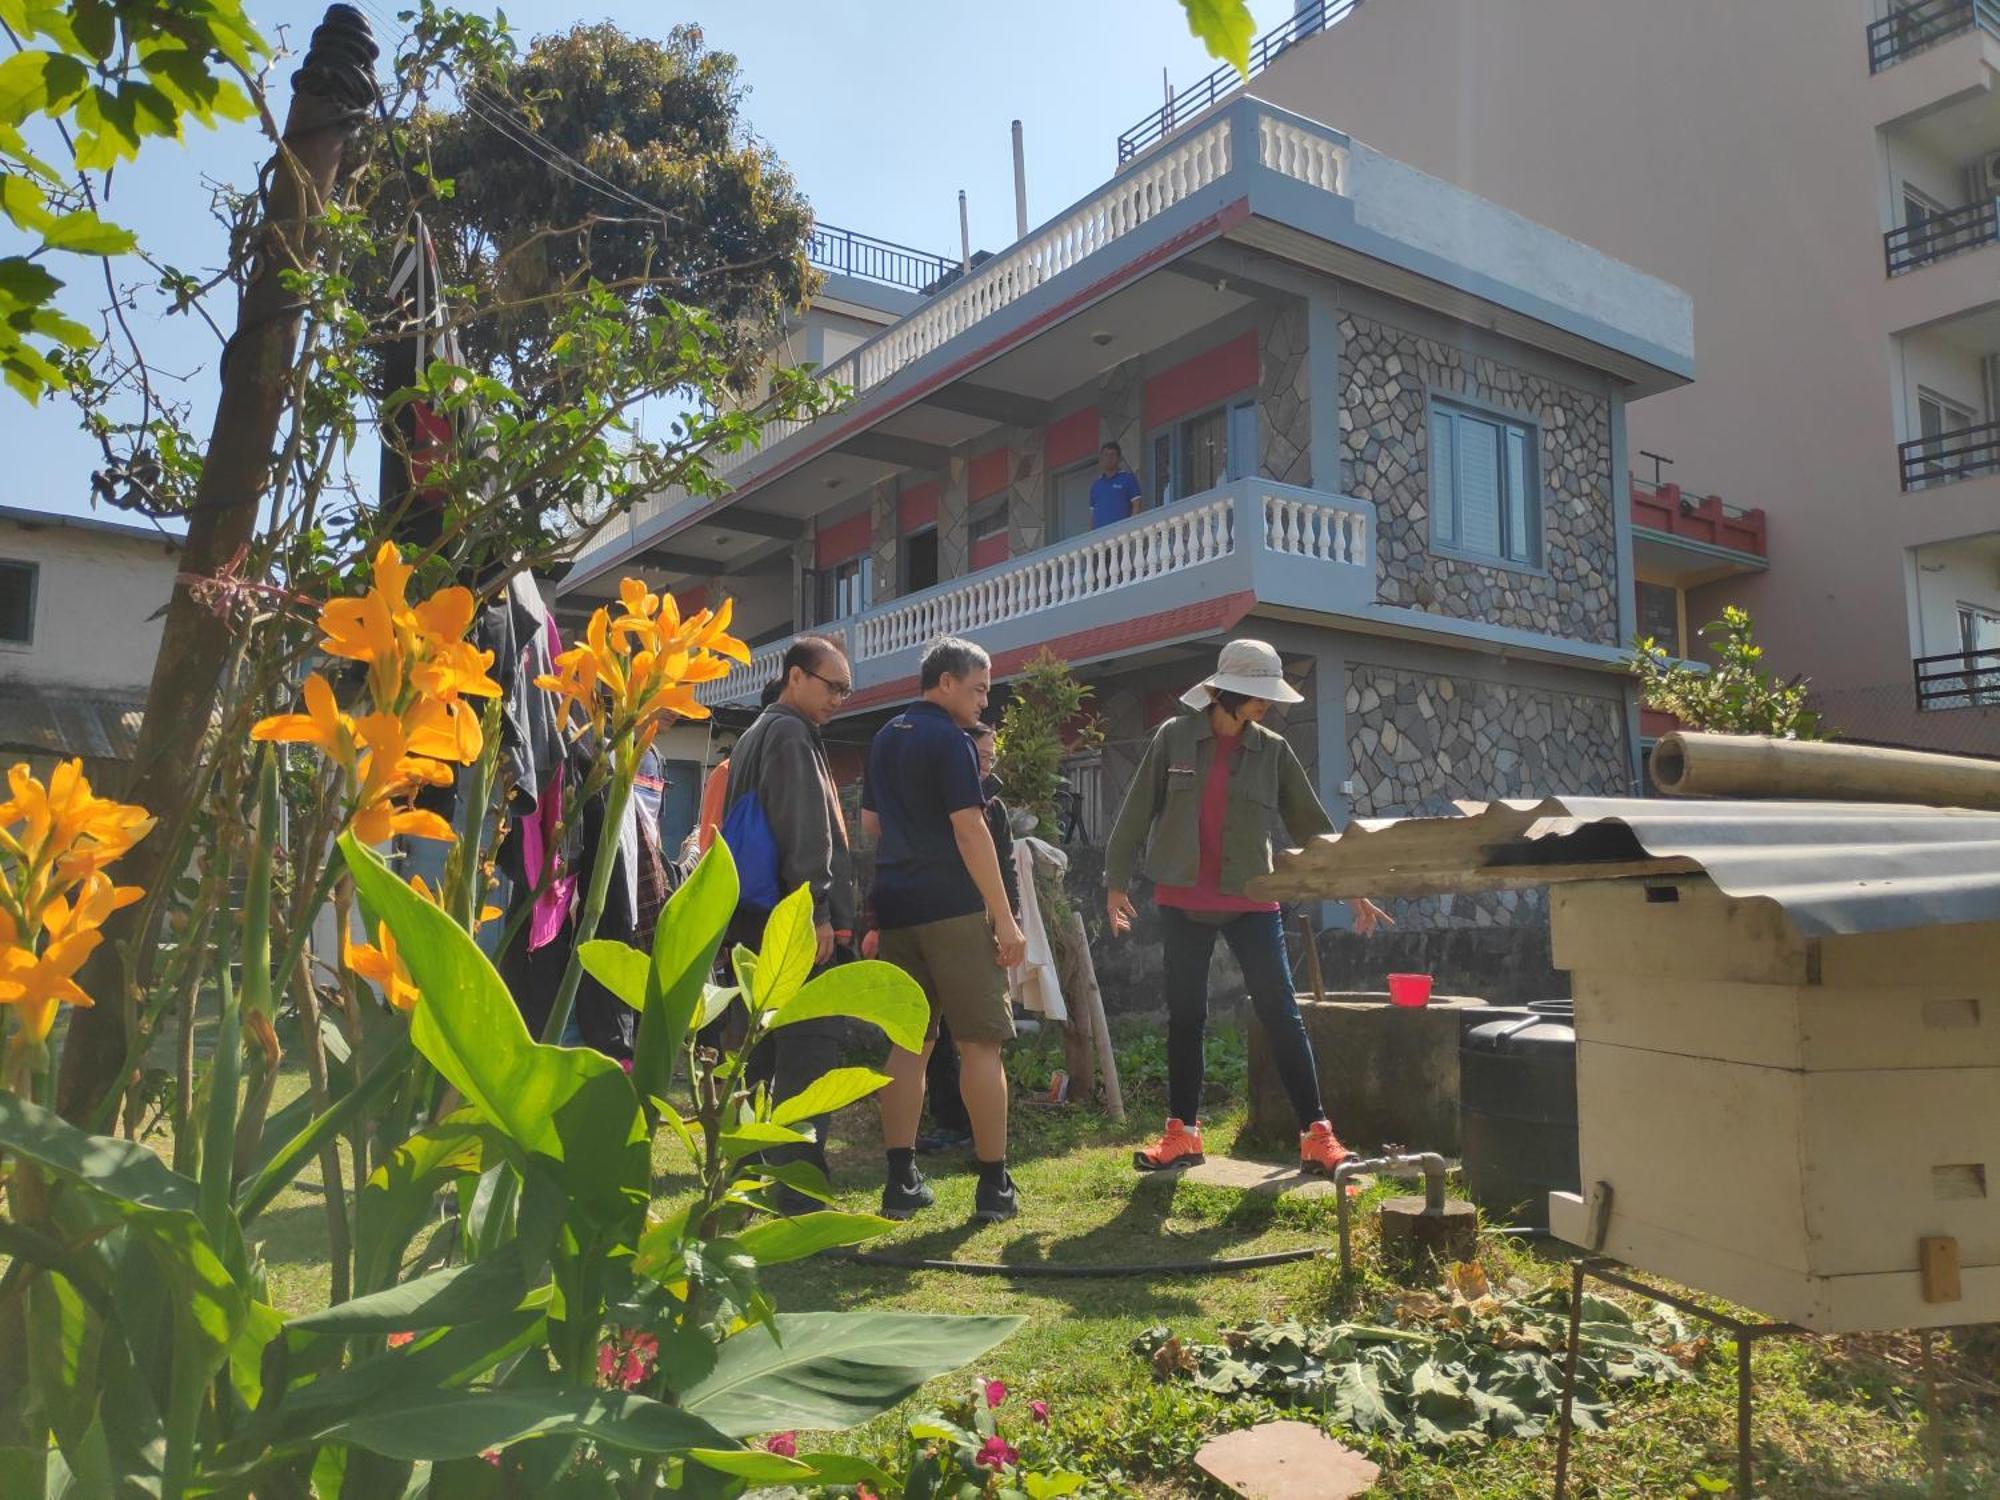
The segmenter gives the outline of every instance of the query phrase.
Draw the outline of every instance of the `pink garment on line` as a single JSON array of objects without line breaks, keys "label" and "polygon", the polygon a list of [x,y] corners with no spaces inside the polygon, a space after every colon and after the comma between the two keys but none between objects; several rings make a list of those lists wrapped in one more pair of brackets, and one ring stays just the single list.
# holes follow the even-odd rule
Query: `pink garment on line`
[{"label": "pink garment on line", "polygon": [[[555,842],[563,811],[563,766],[557,764],[539,794],[534,815],[522,826],[524,871],[531,888],[539,886],[546,861],[557,861],[558,871],[536,903],[529,921],[528,950],[535,951],[554,941],[568,916],[575,887],[574,875],[561,872]],[[544,621],[547,646],[551,661],[561,654],[561,639],[552,614]]]}]

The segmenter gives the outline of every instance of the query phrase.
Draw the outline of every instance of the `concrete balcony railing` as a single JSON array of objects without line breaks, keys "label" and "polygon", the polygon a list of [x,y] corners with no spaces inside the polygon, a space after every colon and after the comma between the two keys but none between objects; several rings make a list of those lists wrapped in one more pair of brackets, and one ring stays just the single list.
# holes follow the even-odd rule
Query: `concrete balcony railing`
[{"label": "concrete balcony railing", "polygon": [[[1375,599],[1374,510],[1366,501],[1259,479],[1244,479],[968,576],[874,607],[840,623],[858,693],[914,675],[924,647],[943,635],[969,636],[998,657],[1227,594],[1248,593],[1260,601],[1331,612],[1361,609]],[[750,665],[696,691],[706,705],[751,701],[772,676],[788,642],[760,648]]]},{"label": "concrete balcony railing", "polygon": [[1976,27],[2000,37],[2000,0],[1918,0],[1914,3],[1898,5],[1866,28],[1870,73],[1878,73],[1916,53]]}]

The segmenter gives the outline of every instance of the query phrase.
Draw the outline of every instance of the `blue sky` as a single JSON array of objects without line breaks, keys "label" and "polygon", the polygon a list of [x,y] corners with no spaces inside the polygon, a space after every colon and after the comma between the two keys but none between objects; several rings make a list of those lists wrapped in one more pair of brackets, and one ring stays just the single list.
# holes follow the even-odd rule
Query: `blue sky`
[{"label": "blue sky", "polygon": [[[680,20],[701,25],[710,46],[737,54],[748,89],[746,120],[786,160],[823,221],[948,255],[958,248],[957,192],[967,190],[974,248],[998,249],[1014,239],[1010,120],[1025,123],[1029,220],[1037,224],[1091,191],[1114,171],[1116,136],[1162,102],[1161,68],[1183,89],[1216,66],[1187,32],[1177,0],[1026,0],[976,6],[951,0],[878,0],[810,5],[791,0],[701,0],[672,6],[637,0],[519,0],[501,7],[521,38],[606,18],[638,34],[660,34]],[[221,234],[208,215],[209,180],[248,183],[264,153],[260,137],[242,129],[192,134],[185,145],[154,144],[112,183],[110,213],[167,262],[192,271],[220,264]],[[88,478],[98,456],[66,405],[52,401],[32,410],[0,390],[1,429],[13,473],[0,502],[75,514],[89,511]],[[198,324],[158,318],[143,293],[134,326],[160,368],[187,375],[204,434],[213,402],[215,339]],[[249,0],[248,9],[270,37],[280,33],[299,51],[325,6],[303,0]],[[55,268],[76,294],[68,304],[95,325],[104,287],[95,264],[66,256]],[[1290,0],[1251,0],[1260,33],[1290,14]],[[366,9],[392,15],[404,0],[371,0]],[[119,263],[120,281],[142,280],[144,267]],[[281,116],[288,94],[281,80],[273,103]],[[234,309],[218,304],[213,313],[227,327]]]}]

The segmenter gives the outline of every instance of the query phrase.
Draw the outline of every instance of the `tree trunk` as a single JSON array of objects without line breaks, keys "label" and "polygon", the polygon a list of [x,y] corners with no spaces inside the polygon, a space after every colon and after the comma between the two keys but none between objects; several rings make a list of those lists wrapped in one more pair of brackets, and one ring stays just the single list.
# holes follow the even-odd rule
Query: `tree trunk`
[{"label": "tree trunk", "polygon": [[[224,573],[255,533],[297,350],[303,306],[283,283],[283,273],[311,268],[316,254],[312,223],[335,188],[347,143],[377,97],[372,67],[378,52],[366,21],[352,6],[330,5],[297,74],[281,147],[270,162],[267,211],[250,277],[240,301],[238,329],[224,351],[219,402],[185,540],[181,572],[170,600],[124,800],[144,806],[163,820],[158,835],[139,844],[119,867],[120,880],[153,889],[177,873],[165,867],[174,845],[165,825],[199,800],[203,740],[213,719],[219,678],[233,642],[230,618],[197,599],[195,587]],[[143,904],[113,917],[87,973],[102,1004],[73,1012],[59,1079],[58,1106],[72,1121],[90,1118],[128,1070],[127,1008],[118,949],[138,946]],[[146,955],[133,951],[133,973],[141,971]]]}]

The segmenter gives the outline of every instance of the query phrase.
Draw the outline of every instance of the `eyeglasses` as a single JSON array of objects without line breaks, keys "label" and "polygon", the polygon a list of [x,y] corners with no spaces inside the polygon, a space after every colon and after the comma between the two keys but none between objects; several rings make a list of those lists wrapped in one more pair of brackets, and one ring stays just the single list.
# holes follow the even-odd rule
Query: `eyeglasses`
[{"label": "eyeglasses", "polygon": [[815,671],[800,668],[810,677],[820,682],[827,687],[836,702],[843,701],[852,696],[854,690],[851,683],[835,681]]}]

